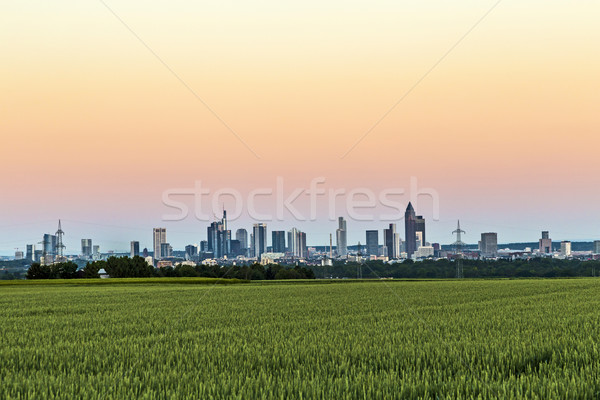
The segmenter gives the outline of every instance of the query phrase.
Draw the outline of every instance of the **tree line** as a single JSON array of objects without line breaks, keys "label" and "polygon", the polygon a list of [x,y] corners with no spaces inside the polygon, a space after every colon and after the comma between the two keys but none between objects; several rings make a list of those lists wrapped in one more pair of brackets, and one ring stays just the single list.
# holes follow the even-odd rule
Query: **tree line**
[{"label": "tree line", "polygon": [[26,274],[26,279],[62,279],[85,278],[99,278],[99,271],[103,268],[111,278],[146,277],[204,277],[251,280],[309,279],[315,279],[315,274],[311,269],[298,266],[292,268],[276,264],[266,266],[256,263],[251,265],[235,266],[179,265],[172,267],[155,268],[147,263],[142,257],[136,256],[132,258],[126,257],[111,257],[106,260],[88,262],[83,269],[78,270],[76,264],[72,262],[58,263],[50,265],[32,264]]},{"label": "tree line", "polygon": [[[467,260],[463,260],[463,273],[465,278],[519,278],[536,277],[540,278],[563,277],[585,277],[598,276],[600,272],[600,261],[596,260],[587,261],[546,258],[532,258],[528,260]],[[381,261],[369,261],[361,264],[337,262],[332,266],[325,267],[321,266],[310,267],[318,278],[356,278],[359,269],[363,278],[439,278],[444,279],[456,277],[456,261],[445,259],[439,260],[426,260],[418,262],[408,260],[401,263],[387,264]]]}]

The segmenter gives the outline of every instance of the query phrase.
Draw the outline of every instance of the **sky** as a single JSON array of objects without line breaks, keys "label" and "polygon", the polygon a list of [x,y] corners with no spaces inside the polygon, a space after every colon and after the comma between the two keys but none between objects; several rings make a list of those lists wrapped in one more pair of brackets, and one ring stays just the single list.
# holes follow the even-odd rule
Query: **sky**
[{"label": "sky", "polygon": [[[498,232],[498,242],[537,241],[541,230],[549,230],[554,240],[600,240],[598,150],[600,146],[599,1],[479,1],[447,2],[347,1],[257,2],[121,1],[22,1],[0,4],[0,127],[2,150],[0,213],[0,255],[9,255],[55,231],[58,219],[62,219],[68,253],[78,253],[81,238],[91,238],[104,250],[126,251],[132,239],[151,249],[153,227],[167,226],[167,238],[176,250],[205,239],[208,221],[196,219],[197,209],[192,195],[172,195],[200,185],[210,191],[203,207],[210,210],[215,193],[237,191],[243,199],[241,216],[229,222],[230,229],[250,228],[256,221],[248,210],[248,195],[255,189],[276,189],[282,180],[284,197],[304,189],[294,204],[305,215],[311,214],[307,191],[314,179],[323,178],[320,190],[346,190],[334,212],[348,219],[349,243],[364,242],[364,229],[382,229],[392,221],[404,226],[400,218],[381,218],[394,211],[380,202],[358,215],[372,214],[371,220],[351,219],[344,204],[351,191],[371,191],[378,200],[383,191],[401,193],[386,197],[405,207],[412,197],[411,182],[436,193],[437,203],[427,196],[417,196],[416,211],[427,219],[427,241],[449,243],[458,218],[467,232],[463,240],[475,244],[482,232]],[[326,244],[337,224],[330,215],[327,194],[317,198],[314,220],[300,221],[285,208],[280,220],[267,221],[270,230],[297,227],[307,232],[308,245]],[[173,208],[164,204],[165,193],[188,206],[189,216],[172,222]],[[277,196],[258,195],[255,209],[275,215]],[[235,208],[231,196],[216,199],[215,211]]]}]

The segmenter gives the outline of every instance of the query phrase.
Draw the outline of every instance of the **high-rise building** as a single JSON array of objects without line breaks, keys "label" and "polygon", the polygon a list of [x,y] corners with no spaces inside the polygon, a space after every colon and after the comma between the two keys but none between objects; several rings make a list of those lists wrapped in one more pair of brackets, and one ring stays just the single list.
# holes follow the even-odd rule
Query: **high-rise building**
[{"label": "high-rise building", "polygon": [[596,254],[600,254],[600,240],[595,240],[593,244],[593,253]]},{"label": "high-rise building", "polygon": [[308,256],[307,248],[306,243],[306,234],[296,228],[292,228],[288,233],[288,251],[295,257],[304,258]]},{"label": "high-rise building", "polygon": [[336,231],[336,244],[337,254],[343,257],[347,255],[347,229],[346,220],[342,217],[338,217],[338,228]]},{"label": "high-rise building", "polygon": [[368,255],[372,255],[377,256],[379,255],[379,253],[378,230],[367,230],[366,233],[366,250]]},{"label": "high-rise building", "polygon": [[23,260],[24,258],[24,252],[22,251],[17,250],[16,252],[15,250],[15,260]]},{"label": "high-rise building", "polygon": [[399,254],[396,251],[395,241],[396,229],[396,223],[390,223],[388,228],[383,230],[383,243],[387,250],[387,256],[391,259],[398,258]]},{"label": "high-rise building", "polygon": [[405,212],[405,235],[406,249],[407,257],[411,258],[413,254],[416,250],[416,239],[417,241],[416,232],[416,216],[415,211],[410,201]]},{"label": "high-rise building", "polygon": [[142,252],[142,257],[146,259],[147,258],[149,257],[149,252],[147,248],[144,248]]},{"label": "high-rise building", "polygon": [[254,257],[260,260],[261,255],[266,252],[267,248],[267,225],[263,223],[258,223],[253,225],[253,237]]},{"label": "high-rise building", "polygon": [[92,239],[81,239],[81,255],[86,258],[92,257],[93,249]]},{"label": "high-rise building", "polygon": [[482,257],[496,257],[498,252],[497,239],[497,233],[493,232],[486,233],[481,233],[481,240],[480,249]]},{"label": "high-rise building", "polygon": [[272,252],[277,253],[285,253],[286,249],[285,242],[285,231],[272,231]]},{"label": "high-rise building", "polygon": [[185,248],[185,256],[186,260],[190,260],[197,256],[198,254],[198,246],[196,245],[187,245]]},{"label": "high-rise building", "polygon": [[425,246],[426,245],[425,224],[425,219],[421,216],[416,216],[415,223],[415,232],[421,232],[421,246]]},{"label": "high-rise building", "polygon": [[417,250],[420,249],[418,248],[423,246],[422,233],[421,231],[417,231],[416,233],[415,231],[416,239],[415,243],[415,247]]},{"label": "high-rise building", "polygon": [[572,251],[571,250],[571,242],[569,241],[562,241],[561,244],[561,254],[563,257],[567,257],[571,256]]},{"label": "high-rise building", "polygon": [[552,241],[549,236],[549,231],[542,231],[542,237],[539,241],[539,252],[541,253],[548,254],[552,253]]},{"label": "high-rise building", "polygon": [[160,248],[161,259],[172,257],[173,256],[172,251],[172,246],[168,243],[161,243]]},{"label": "high-rise building", "polygon": [[246,229],[240,228],[241,229],[237,229],[235,238],[240,242],[240,247],[242,251],[245,251],[248,247],[248,233]]},{"label": "high-rise building", "polygon": [[98,245],[93,245],[93,249],[92,254],[93,257],[99,257],[100,255],[100,246]]},{"label": "high-rise building", "polygon": [[28,261],[33,261],[34,259],[34,253],[33,246],[32,244],[28,244],[27,246],[26,244],[26,256],[25,256]]},{"label": "high-rise building", "polygon": [[242,250],[240,241],[236,239],[232,239],[231,241],[230,239],[230,255],[235,256],[244,255],[246,250]]},{"label": "high-rise building", "polygon": [[153,247],[154,255],[153,257],[155,261],[162,259],[163,257],[161,250],[161,246],[163,243],[167,243],[166,232],[166,228],[153,228]]},{"label": "high-rise building", "polygon": [[48,234],[44,234],[43,239],[43,253],[44,257],[48,257],[49,258],[53,257],[55,253],[56,241],[56,236],[54,235]]},{"label": "high-rise building", "polygon": [[215,258],[222,258],[230,254],[231,231],[227,229],[227,221],[226,210],[224,210],[222,220],[211,223],[207,230],[208,247],[209,251],[213,252]]},{"label": "high-rise building", "polygon": [[394,247],[393,251],[396,257],[396,258],[400,258],[402,250],[401,247],[402,247],[402,243],[401,239],[400,234],[396,232],[393,236],[394,242],[393,240]]},{"label": "high-rise building", "polygon": [[139,241],[131,241],[130,244],[130,257],[132,258],[140,255],[140,246]]},{"label": "high-rise building", "polygon": [[308,257],[308,253],[306,241],[306,233],[304,232],[299,232],[298,237],[299,244],[298,247],[300,251],[299,252],[298,257],[303,258],[304,258]]},{"label": "high-rise building", "polygon": [[200,253],[205,253],[209,251],[208,248],[208,241],[201,241],[200,244]]}]

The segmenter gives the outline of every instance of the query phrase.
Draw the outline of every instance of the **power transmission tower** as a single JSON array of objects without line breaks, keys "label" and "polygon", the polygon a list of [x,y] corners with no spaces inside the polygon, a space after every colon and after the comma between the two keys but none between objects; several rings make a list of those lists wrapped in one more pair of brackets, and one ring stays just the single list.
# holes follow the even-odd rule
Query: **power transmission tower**
[{"label": "power transmission tower", "polygon": [[58,229],[56,233],[57,239],[56,248],[57,260],[62,263],[64,256],[64,248],[66,247],[63,243],[63,238],[64,232],[61,227],[61,222],[59,219],[58,225]]},{"label": "power transmission tower", "polygon": [[456,241],[452,244],[455,248],[456,260],[456,279],[460,279],[464,278],[463,267],[463,258],[462,249],[465,244],[461,238],[461,234],[466,234],[466,231],[461,230],[460,226],[460,222],[458,220],[457,229],[453,231],[453,234],[456,234]]}]

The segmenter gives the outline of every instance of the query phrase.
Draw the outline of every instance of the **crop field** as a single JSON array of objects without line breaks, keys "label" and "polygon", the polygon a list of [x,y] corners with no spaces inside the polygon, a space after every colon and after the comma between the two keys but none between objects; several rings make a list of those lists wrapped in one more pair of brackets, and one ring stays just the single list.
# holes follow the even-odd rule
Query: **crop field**
[{"label": "crop field", "polygon": [[274,398],[279,399],[436,398],[600,398],[600,278],[566,280],[394,281],[274,284],[244,283],[231,285],[128,282],[124,284],[70,285],[0,285],[0,399],[88,398],[93,399],[146,399]]}]

